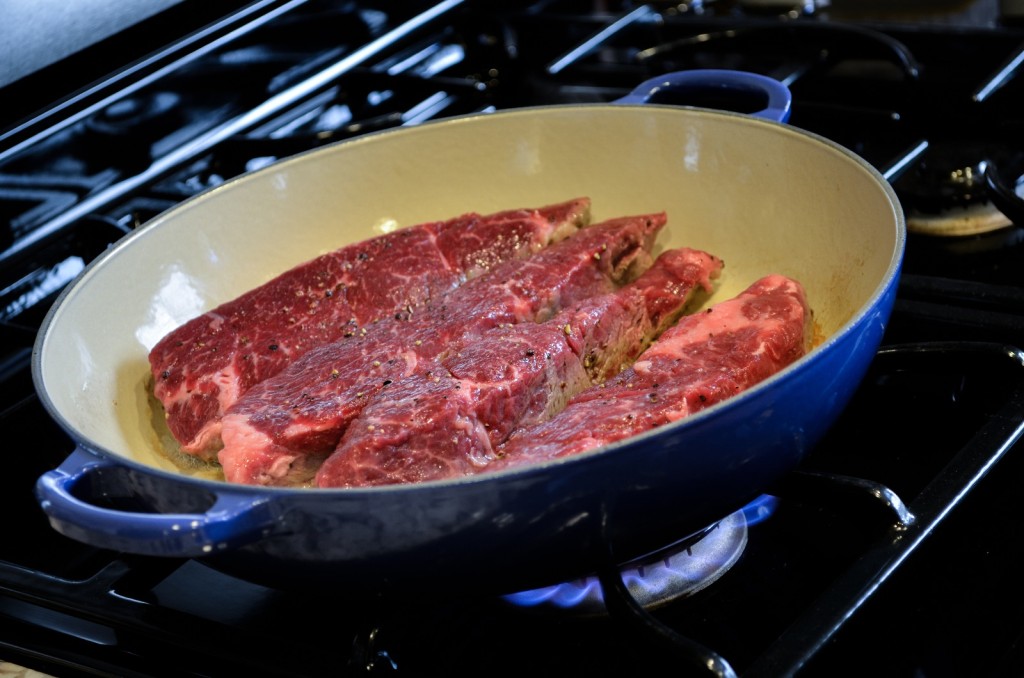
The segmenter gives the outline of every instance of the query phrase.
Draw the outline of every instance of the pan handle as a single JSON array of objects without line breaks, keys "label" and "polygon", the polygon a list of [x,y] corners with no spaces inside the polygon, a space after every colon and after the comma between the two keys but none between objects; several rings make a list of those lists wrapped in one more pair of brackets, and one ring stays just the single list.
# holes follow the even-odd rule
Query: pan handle
[{"label": "pan handle", "polygon": [[613,102],[619,104],[641,104],[645,103],[687,105],[738,111],[756,117],[784,123],[788,121],[791,110],[792,96],[788,87],[776,79],[752,72],[724,69],[696,69],[669,73],[646,80],[627,95]]},{"label": "pan handle", "polygon": [[104,491],[89,491],[87,486],[94,480],[97,487],[103,488],[102,475],[115,471],[124,471],[125,467],[112,461],[101,459],[79,447],[58,467],[43,474],[36,482],[36,495],[52,526],[65,536],[102,548],[144,555],[186,557],[200,557],[229,550],[253,541],[269,533],[275,521],[268,499],[242,493],[217,494],[210,507],[201,513],[153,513],[98,506],[84,499],[84,495],[103,495]]}]

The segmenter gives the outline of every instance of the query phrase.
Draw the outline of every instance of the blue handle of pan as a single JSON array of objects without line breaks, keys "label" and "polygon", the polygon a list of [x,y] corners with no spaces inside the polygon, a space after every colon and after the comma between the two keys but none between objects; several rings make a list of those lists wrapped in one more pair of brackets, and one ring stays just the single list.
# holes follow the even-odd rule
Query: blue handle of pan
[{"label": "blue handle of pan", "polygon": [[173,555],[177,557],[199,557],[233,549],[266,535],[271,531],[275,521],[268,500],[242,490],[211,494],[212,505],[201,513],[155,513],[97,505],[103,500],[103,473],[123,471],[123,465],[96,457],[79,447],[57,468],[43,474],[37,481],[35,491],[40,504],[54,529],[67,536],[104,548],[146,555]]},{"label": "blue handle of pan", "polygon": [[[756,117],[783,123],[787,122],[791,112],[792,96],[788,87],[781,82],[770,77],[750,72],[724,69],[697,69],[670,73],[649,79],[639,85],[627,95],[613,102],[619,104],[635,104],[656,103],[700,106],[736,110]],[[702,102],[714,101],[713,106]]]}]

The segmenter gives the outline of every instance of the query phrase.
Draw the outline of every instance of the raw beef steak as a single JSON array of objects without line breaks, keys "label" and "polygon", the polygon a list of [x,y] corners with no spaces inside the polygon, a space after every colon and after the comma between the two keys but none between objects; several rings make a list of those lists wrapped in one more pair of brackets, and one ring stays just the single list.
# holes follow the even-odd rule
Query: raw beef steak
[{"label": "raw beef steak", "polygon": [[355,332],[383,317],[406,317],[421,305],[506,260],[523,258],[575,231],[589,220],[590,199],[582,198],[537,209],[510,210],[486,216],[467,214],[445,221],[420,224],[382,235],[327,253],[291,269],[268,282],[188,322],[166,335],[149,353],[155,395],[163,404],[169,429],[184,451],[208,459],[220,447],[219,420],[225,410],[253,385],[273,375],[312,348]]},{"label": "raw beef steak", "polygon": [[324,462],[315,478],[319,487],[351,487],[437,480],[475,473],[495,459],[494,451],[515,427],[536,424],[562,409],[571,396],[618,373],[678,318],[701,287],[709,294],[722,262],[707,253],[689,249],[665,251],[639,279],[615,292],[591,298],[543,323],[523,323],[491,330],[461,350],[380,391],[349,426],[336,451]]},{"label": "raw beef steak", "polygon": [[326,455],[334,450],[347,425],[378,390],[416,371],[419,365],[459,349],[489,329],[502,325],[546,320],[563,307],[609,291],[651,266],[653,241],[665,222],[664,213],[616,219],[586,228],[522,261],[509,261],[468,282],[402,322],[386,318],[345,339],[313,349],[275,377],[263,381],[243,396],[223,417],[223,448],[218,455],[227,481],[248,484],[296,484],[308,482]]},{"label": "raw beef steak", "polygon": [[572,399],[562,412],[542,424],[516,431],[498,450],[502,457],[484,470],[493,471],[581,453],[673,422],[722,401],[770,377],[806,353],[811,333],[811,315],[803,287],[796,281],[776,274],[760,279],[739,296],[716,305],[706,311],[684,317],[644,352],[631,368],[598,387],[588,389]]}]

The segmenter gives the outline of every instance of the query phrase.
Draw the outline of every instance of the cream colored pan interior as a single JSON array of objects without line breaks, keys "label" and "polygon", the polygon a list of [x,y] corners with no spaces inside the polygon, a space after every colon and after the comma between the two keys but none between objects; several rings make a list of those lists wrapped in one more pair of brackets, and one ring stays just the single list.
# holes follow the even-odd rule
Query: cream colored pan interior
[{"label": "cream colored pan interior", "polygon": [[902,218],[892,189],[866,163],[833,144],[790,127],[738,115],[658,106],[595,105],[525,109],[454,119],[365,137],[297,156],[235,180],[172,209],[121,241],[65,291],[40,333],[34,365],[37,387],[55,415],[88,444],[159,468],[174,469],[161,452],[146,392],[148,351],[162,335],[180,323],[263,282],[295,264],[388,227],[450,217],[467,211],[484,212],[552,203],[579,196],[591,196],[595,219],[665,210],[670,220],[659,245],[700,247],[725,259],[725,273],[715,299],[730,297],[764,274],[779,272],[804,282],[821,331],[831,335],[872,305],[881,285],[896,269],[903,236]]}]

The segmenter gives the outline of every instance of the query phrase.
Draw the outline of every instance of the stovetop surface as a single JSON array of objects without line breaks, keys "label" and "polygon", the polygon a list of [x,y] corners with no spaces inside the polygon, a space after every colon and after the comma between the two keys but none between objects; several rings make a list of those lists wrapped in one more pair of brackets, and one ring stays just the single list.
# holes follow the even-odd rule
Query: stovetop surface
[{"label": "stovetop surface", "polygon": [[[139,76],[96,88],[58,110],[10,121],[0,139],[0,209],[11,225],[1,236],[0,428],[29,453],[9,454],[4,509],[13,519],[0,544],[0,656],[57,675],[290,675],[366,673],[449,674],[540,671],[616,675],[675,667],[700,676],[709,651],[741,675],[834,675],[851,671],[904,676],[1014,675],[1024,666],[1020,529],[1010,515],[1022,463],[1017,441],[1024,411],[1024,303],[1019,226],[998,225],[982,181],[965,179],[962,169],[989,162],[1010,179],[1024,174],[1020,63],[1024,32],[996,21],[991,3],[945,3],[907,15],[889,6],[841,3],[785,17],[732,2],[634,4],[568,2],[447,4],[434,20],[418,23],[433,3],[263,3],[268,21],[248,33],[232,33],[247,22],[228,22],[215,35],[229,38],[214,49],[209,39],[139,65]],[[904,274],[884,345],[849,409],[797,473],[773,490],[770,516],[749,523],[746,546],[737,562],[708,587],[642,615],[587,616],[571,610],[515,606],[503,599],[355,601],[272,590],[224,575],[202,562],[139,557],[96,549],[61,536],[49,527],[32,494],[35,478],[64,461],[74,444],[47,416],[34,393],[30,368],[32,343],[47,309],[61,289],[114,241],[181,200],[277,158],[366,132],[444,117],[520,106],[613,100],[653,73],[696,67],[728,67],[760,71],[788,83],[794,94],[792,125],[826,136],[863,155],[893,182],[911,222]],[[971,234],[949,235],[966,214],[988,219]],[[139,84],[132,99],[119,99],[129,81]],[[112,158],[112,144],[132,151]]]}]

